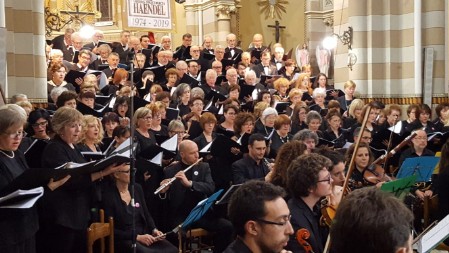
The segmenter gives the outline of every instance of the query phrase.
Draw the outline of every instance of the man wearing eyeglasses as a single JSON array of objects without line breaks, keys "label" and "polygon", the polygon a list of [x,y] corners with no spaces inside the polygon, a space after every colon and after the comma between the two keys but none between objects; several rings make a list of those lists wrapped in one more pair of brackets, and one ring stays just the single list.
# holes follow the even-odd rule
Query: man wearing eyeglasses
[{"label": "man wearing eyeglasses", "polygon": [[283,198],[286,192],[280,187],[261,181],[249,181],[238,188],[231,198],[228,209],[229,218],[234,226],[238,238],[223,252],[227,253],[274,252],[287,252],[284,248],[289,240],[290,235],[294,232],[290,221],[291,215],[286,202]]},{"label": "man wearing eyeglasses", "polygon": [[[320,225],[320,219],[321,215],[319,202],[322,198],[331,194],[333,180],[328,169],[332,164],[328,158],[315,153],[302,155],[293,161],[288,170],[288,177],[287,186],[292,197],[288,202],[288,206],[292,214],[291,223],[294,229],[295,233],[300,229],[307,229],[310,233],[310,237],[307,241],[311,246],[314,252],[323,252],[328,233],[328,228]],[[305,252],[305,249],[299,244],[294,235],[292,235],[288,244],[287,249],[293,252]]]}]

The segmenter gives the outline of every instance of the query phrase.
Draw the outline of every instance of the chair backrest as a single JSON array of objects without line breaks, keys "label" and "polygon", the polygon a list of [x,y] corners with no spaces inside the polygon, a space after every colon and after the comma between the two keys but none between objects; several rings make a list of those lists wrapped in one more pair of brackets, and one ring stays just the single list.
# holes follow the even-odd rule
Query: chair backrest
[{"label": "chair backrest", "polygon": [[87,230],[87,253],[93,253],[93,245],[96,240],[100,239],[100,245],[101,253],[105,253],[105,242],[104,238],[109,237],[108,243],[109,247],[109,253],[114,253],[114,222],[112,217],[109,217],[109,222],[104,224],[104,210],[100,209],[99,213],[100,215],[100,223],[92,223]]}]

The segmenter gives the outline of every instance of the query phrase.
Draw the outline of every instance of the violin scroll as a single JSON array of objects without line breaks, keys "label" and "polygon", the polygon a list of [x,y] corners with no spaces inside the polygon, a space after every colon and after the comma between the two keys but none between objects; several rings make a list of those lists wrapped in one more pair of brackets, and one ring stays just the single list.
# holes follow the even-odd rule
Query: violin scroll
[{"label": "violin scroll", "polygon": [[307,241],[310,237],[310,233],[307,229],[303,228],[300,228],[296,233],[296,238],[298,242],[304,249],[306,253],[314,253],[314,252],[311,246]]}]

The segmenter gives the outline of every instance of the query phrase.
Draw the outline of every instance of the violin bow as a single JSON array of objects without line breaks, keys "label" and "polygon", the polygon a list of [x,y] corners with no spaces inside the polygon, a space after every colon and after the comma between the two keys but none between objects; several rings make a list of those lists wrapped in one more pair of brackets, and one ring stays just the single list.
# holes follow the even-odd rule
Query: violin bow
[{"label": "violin bow", "polygon": [[[368,107],[365,114],[363,119],[361,128],[357,142],[355,142],[355,145],[354,152],[351,158],[347,174],[344,182],[343,189],[345,189],[348,187],[349,181],[355,166],[355,162],[354,162],[361,139],[361,137],[366,126],[366,123],[368,119],[369,115],[371,111],[371,106],[368,106]],[[328,253],[330,248],[330,231],[326,241],[325,247],[323,253]],[[344,193],[341,200],[343,200],[344,196]]]}]

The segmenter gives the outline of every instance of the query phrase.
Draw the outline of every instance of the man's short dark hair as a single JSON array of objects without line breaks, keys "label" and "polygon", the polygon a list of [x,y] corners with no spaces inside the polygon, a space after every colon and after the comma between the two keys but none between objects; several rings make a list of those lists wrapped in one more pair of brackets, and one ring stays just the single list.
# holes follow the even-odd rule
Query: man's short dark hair
[{"label": "man's short dark hair", "polygon": [[[358,127],[354,130],[353,135],[354,137],[358,137],[360,136],[361,128],[362,127]],[[371,131],[367,128],[365,128],[364,131],[365,132],[371,133]]]},{"label": "man's short dark hair", "polygon": [[248,144],[252,146],[253,145],[255,141],[265,141],[265,137],[261,134],[259,133],[255,133],[250,136],[248,140]]},{"label": "man's short dark hair", "polygon": [[328,169],[332,165],[331,161],[327,158],[321,155],[314,153],[301,155],[297,158],[289,165],[287,173],[288,177],[287,184],[289,191],[294,197],[298,199],[302,197],[306,197],[310,194],[309,190],[316,186],[317,182],[319,179],[319,172],[324,169]]},{"label": "man's short dark hair", "polygon": [[[399,247],[405,247],[411,234],[411,224],[413,220],[413,215],[409,209],[398,199],[392,195],[381,191],[373,187],[366,187],[352,192],[340,204],[330,231],[331,239],[332,251],[336,253],[357,253],[361,252],[368,253],[375,253],[379,252],[388,253],[395,253]],[[369,237],[369,243],[366,242]]]},{"label": "man's short dark hair", "polygon": [[56,105],[58,108],[63,107],[66,102],[70,100],[76,99],[78,96],[75,92],[71,91],[65,91],[61,93],[57,100]]},{"label": "man's short dark hair", "polygon": [[185,33],[187,34],[183,34],[182,39],[188,38],[192,38],[192,35],[189,33]]},{"label": "man's short dark hair", "polygon": [[142,39],[145,38],[149,38],[149,36],[147,35],[142,35],[139,40],[140,40],[141,43],[142,41]]},{"label": "man's short dark hair", "polygon": [[285,196],[285,192],[282,188],[263,181],[252,180],[245,183],[236,190],[231,197],[228,209],[228,216],[234,227],[235,231],[238,236],[245,236],[245,224],[249,221],[263,218],[266,215],[265,202],[272,201]]}]

